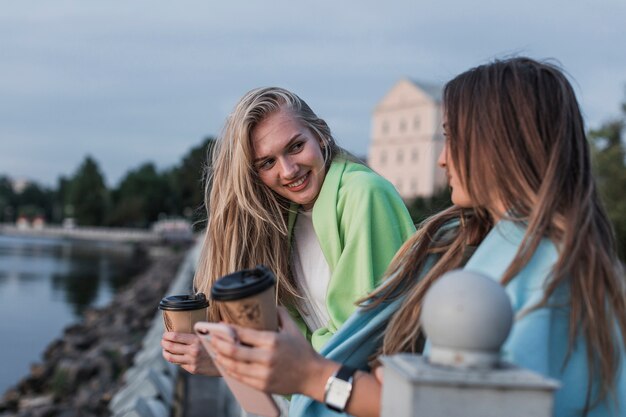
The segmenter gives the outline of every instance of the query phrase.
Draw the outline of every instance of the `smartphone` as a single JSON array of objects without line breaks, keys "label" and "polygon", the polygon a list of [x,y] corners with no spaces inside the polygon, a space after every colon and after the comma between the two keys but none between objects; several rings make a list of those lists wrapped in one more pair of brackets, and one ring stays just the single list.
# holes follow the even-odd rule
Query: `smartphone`
[{"label": "smartphone", "polygon": [[[246,412],[268,417],[280,417],[280,410],[271,395],[245,384],[227,375],[217,363],[215,365],[222,375],[227,385],[241,406]],[[194,324],[194,331],[199,337],[202,344],[212,358],[214,354],[209,344],[210,336],[213,335],[229,341],[232,343],[239,343],[236,332],[231,327],[226,324],[220,323],[205,322],[201,321]]]}]

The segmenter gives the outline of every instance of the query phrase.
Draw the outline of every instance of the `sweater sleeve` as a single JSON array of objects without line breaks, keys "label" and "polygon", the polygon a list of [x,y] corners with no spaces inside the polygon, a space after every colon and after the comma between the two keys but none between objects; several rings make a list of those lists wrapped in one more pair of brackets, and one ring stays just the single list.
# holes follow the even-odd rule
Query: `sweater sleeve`
[{"label": "sweater sleeve", "polygon": [[[393,186],[386,180],[370,171],[359,171],[346,174],[339,190],[336,209],[338,225],[340,253],[330,264],[331,274],[326,301],[329,317],[327,326],[316,330],[312,335],[311,340],[313,347],[319,351],[355,310],[355,302],[373,290],[379,283],[392,258],[405,241],[415,232],[415,228],[405,205]],[[321,230],[318,237],[322,240],[325,234]]]}]

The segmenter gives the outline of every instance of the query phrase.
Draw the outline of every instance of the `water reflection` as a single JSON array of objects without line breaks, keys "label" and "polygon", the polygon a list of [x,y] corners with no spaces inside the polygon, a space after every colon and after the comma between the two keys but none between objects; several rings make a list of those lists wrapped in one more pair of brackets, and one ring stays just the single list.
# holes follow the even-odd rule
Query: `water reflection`
[{"label": "water reflection", "polygon": [[79,267],[66,274],[53,274],[51,281],[52,287],[57,293],[61,292],[64,296],[63,299],[65,303],[71,305],[74,315],[81,316],[85,308],[93,304],[97,299],[98,294],[100,290],[100,285],[101,277],[88,269],[84,270]]},{"label": "water reflection", "polygon": [[38,361],[45,346],[54,338],[60,336],[64,327],[79,318],[87,307],[105,305],[113,295],[145,266],[145,258],[136,253],[132,246],[106,243],[74,242],[58,239],[24,238],[0,236],[0,324],[0,332],[3,336],[3,341],[0,345],[0,356],[3,360],[3,370],[0,374],[0,394],[27,373],[30,363]]}]

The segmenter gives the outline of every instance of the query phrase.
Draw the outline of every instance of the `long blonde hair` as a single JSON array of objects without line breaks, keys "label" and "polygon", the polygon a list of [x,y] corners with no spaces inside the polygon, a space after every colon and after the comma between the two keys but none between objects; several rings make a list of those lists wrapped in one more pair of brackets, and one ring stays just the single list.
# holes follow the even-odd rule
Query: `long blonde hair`
[{"label": "long blonde hair", "polygon": [[[280,110],[288,110],[320,140],[327,166],[339,150],[325,121],[319,118],[305,102],[296,95],[284,89],[270,87],[251,90],[242,97],[229,117],[212,153],[212,162],[206,176],[205,199],[208,221],[198,265],[194,279],[195,289],[209,296],[213,282],[223,275],[261,264],[268,266],[275,274],[277,279],[277,297],[283,304],[290,304],[298,294],[290,268],[290,252],[287,220],[291,203],[273,192],[261,182],[253,165],[254,152],[251,140],[251,131],[264,119]],[[219,320],[220,314],[214,303],[209,306],[210,320]]]},{"label": "long blonde hair", "polygon": [[[422,301],[427,290],[442,274],[461,265],[465,249],[470,245],[479,243],[491,229],[494,198],[502,202],[508,211],[497,215],[525,224],[526,233],[516,256],[500,281],[505,285],[529,262],[542,238],[547,237],[558,245],[559,257],[546,284],[544,298],[535,308],[547,305],[556,288],[565,284],[570,290],[569,342],[570,352],[578,335],[582,335],[587,345],[587,358],[590,369],[586,404],[587,409],[614,390],[616,371],[620,367],[619,344],[626,343],[626,292],[623,272],[617,258],[613,231],[598,196],[591,172],[589,148],[579,107],[570,83],[556,66],[524,58],[514,58],[476,67],[458,76],[447,84],[444,91],[444,105],[447,117],[449,155],[476,209],[464,209],[455,206],[427,220],[416,235],[403,246],[388,270],[389,282],[370,296],[372,307],[386,300],[406,293],[406,298],[386,329],[382,350],[386,354],[416,350],[420,327],[406,323],[419,323]],[[414,282],[430,254],[440,257],[419,283]],[[440,233],[441,227],[461,218],[458,226],[445,233]],[[601,381],[596,391],[592,389],[593,381]],[[591,392],[598,392],[597,398],[591,399]]]}]

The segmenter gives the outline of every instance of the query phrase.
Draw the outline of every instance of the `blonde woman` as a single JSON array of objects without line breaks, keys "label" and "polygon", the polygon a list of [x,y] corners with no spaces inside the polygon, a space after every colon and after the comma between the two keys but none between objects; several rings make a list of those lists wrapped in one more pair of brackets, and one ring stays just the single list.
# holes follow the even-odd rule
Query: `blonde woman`
[{"label": "blonde woman", "polygon": [[[320,349],[342,325],[355,309],[355,302],[376,288],[394,254],[415,230],[405,205],[391,184],[352,158],[338,147],[326,122],[318,117],[305,102],[296,95],[282,88],[261,88],[250,91],[241,99],[228,119],[214,151],[206,191],[208,225],[194,282],[196,289],[209,296],[212,283],[225,274],[262,264],[268,266],[277,276],[277,301],[289,309],[300,330],[315,349]],[[194,373],[214,374],[215,370],[194,335],[165,332],[162,342],[164,358]],[[210,308],[210,320],[219,321],[220,313],[213,304]]]},{"label": "blonde woman", "polygon": [[[369,297],[365,306],[353,316],[319,354],[307,347],[286,314],[281,313],[282,329],[278,334],[235,328],[241,341],[249,346],[236,346],[216,338],[211,341],[219,363],[235,378],[271,393],[298,394],[292,398],[290,417],[340,415],[325,407],[323,403],[354,416],[378,416],[380,408],[380,380],[371,374],[371,355],[419,351],[419,319],[424,295],[431,285],[447,271],[462,267],[487,274],[504,285],[517,317],[503,350],[507,360],[560,381],[562,387],[556,392],[554,416],[626,416],[626,290],[623,270],[616,256],[613,233],[596,192],[582,117],[573,89],[561,71],[553,65],[524,58],[513,58],[473,68],[447,83],[444,94],[446,144],[438,162],[448,175],[454,206],[428,220],[402,248],[390,266],[386,283]],[[333,399],[330,378],[337,373],[355,376],[351,395],[341,390]]]}]

